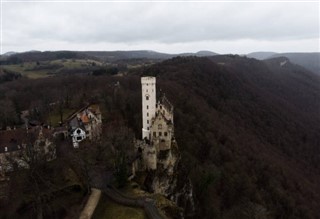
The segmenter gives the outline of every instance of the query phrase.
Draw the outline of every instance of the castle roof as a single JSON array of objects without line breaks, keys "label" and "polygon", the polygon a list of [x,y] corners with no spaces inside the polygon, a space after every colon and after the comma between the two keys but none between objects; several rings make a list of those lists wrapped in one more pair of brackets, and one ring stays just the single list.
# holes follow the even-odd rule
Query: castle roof
[{"label": "castle roof", "polygon": [[92,113],[96,115],[101,114],[100,108],[98,104],[93,104],[88,107],[88,108]]},{"label": "castle roof", "polygon": [[166,97],[165,94],[163,94],[160,99],[159,101],[162,106],[165,107],[168,112],[173,112],[173,108],[174,108],[172,104],[170,102]]}]

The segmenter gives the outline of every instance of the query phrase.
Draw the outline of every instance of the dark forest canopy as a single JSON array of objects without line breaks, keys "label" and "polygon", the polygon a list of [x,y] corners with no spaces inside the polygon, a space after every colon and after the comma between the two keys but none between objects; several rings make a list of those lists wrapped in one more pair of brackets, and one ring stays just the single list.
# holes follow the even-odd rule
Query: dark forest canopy
[{"label": "dark forest canopy", "polygon": [[[125,76],[102,75],[98,77],[87,75],[62,76],[33,80],[23,78],[18,80],[0,85],[0,101],[10,102],[11,114],[38,106],[40,114],[39,118],[46,122],[47,114],[45,105],[68,98],[70,107],[76,108],[92,101],[98,101],[110,112],[115,110],[124,117],[127,125],[134,130],[137,138],[141,137],[141,98],[140,75],[157,75],[157,88],[166,94],[175,107],[175,133],[187,171],[190,175],[194,187],[197,204],[197,218],[319,218],[320,198],[320,115],[320,78],[304,69],[291,63],[287,60],[286,64],[280,65],[285,60],[279,59],[263,61],[236,56],[216,56],[208,58],[186,57],[173,58],[151,66],[133,70]],[[114,86],[118,81],[120,85],[119,89]],[[11,123],[18,123],[14,118]]]}]

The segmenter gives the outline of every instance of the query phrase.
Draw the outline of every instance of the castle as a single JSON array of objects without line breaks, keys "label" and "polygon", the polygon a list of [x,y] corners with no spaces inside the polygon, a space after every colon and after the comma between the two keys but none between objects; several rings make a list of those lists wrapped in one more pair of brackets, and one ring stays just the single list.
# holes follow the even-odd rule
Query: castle
[{"label": "castle", "polygon": [[142,162],[136,168],[139,170],[156,170],[160,165],[169,172],[173,172],[173,163],[171,150],[174,142],[173,106],[163,94],[157,102],[156,95],[156,77],[141,77],[142,93],[142,141],[138,141],[136,145],[137,149],[141,151],[142,155]]}]

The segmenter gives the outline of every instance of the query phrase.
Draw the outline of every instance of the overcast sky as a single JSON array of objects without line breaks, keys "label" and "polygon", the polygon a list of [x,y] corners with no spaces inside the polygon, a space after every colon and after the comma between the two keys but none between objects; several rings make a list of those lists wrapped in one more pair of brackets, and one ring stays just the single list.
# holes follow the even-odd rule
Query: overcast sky
[{"label": "overcast sky", "polygon": [[116,3],[106,2],[75,2],[63,3],[59,2],[21,3],[6,1],[2,3],[2,54],[9,51],[50,50],[150,50],[170,53],[193,52],[201,50],[208,50],[220,53],[235,53],[242,54],[257,51],[296,52],[319,52],[319,2],[299,3],[239,3],[221,2],[209,3],[181,2],[169,3],[151,2],[147,3],[137,2]]}]

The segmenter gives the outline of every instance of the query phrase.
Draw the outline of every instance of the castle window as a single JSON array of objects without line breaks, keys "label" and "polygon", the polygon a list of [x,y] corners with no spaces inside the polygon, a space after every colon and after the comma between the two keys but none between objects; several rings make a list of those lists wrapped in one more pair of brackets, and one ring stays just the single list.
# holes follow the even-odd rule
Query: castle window
[{"label": "castle window", "polygon": [[149,130],[149,127],[147,127],[147,130]]},{"label": "castle window", "polygon": [[149,113],[147,113],[147,118],[149,115]]},{"label": "castle window", "polygon": [[164,136],[167,136],[168,135],[167,132],[164,132]]},{"label": "castle window", "polygon": [[146,108],[149,109],[149,106],[147,104]]},{"label": "castle window", "polygon": [[146,100],[149,100],[149,96],[147,94],[146,96]]},{"label": "castle window", "polygon": [[159,130],[162,129],[162,124],[159,124],[158,127]]},{"label": "castle window", "polygon": [[149,120],[147,120],[147,124],[149,124]]},{"label": "castle window", "polygon": [[162,109],[162,105],[160,105],[160,109]]},{"label": "castle window", "polygon": [[156,132],[153,132],[153,137],[156,137]]},{"label": "castle window", "polygon": [[159,132],[159,136],[162,136],[162,132]]}]

